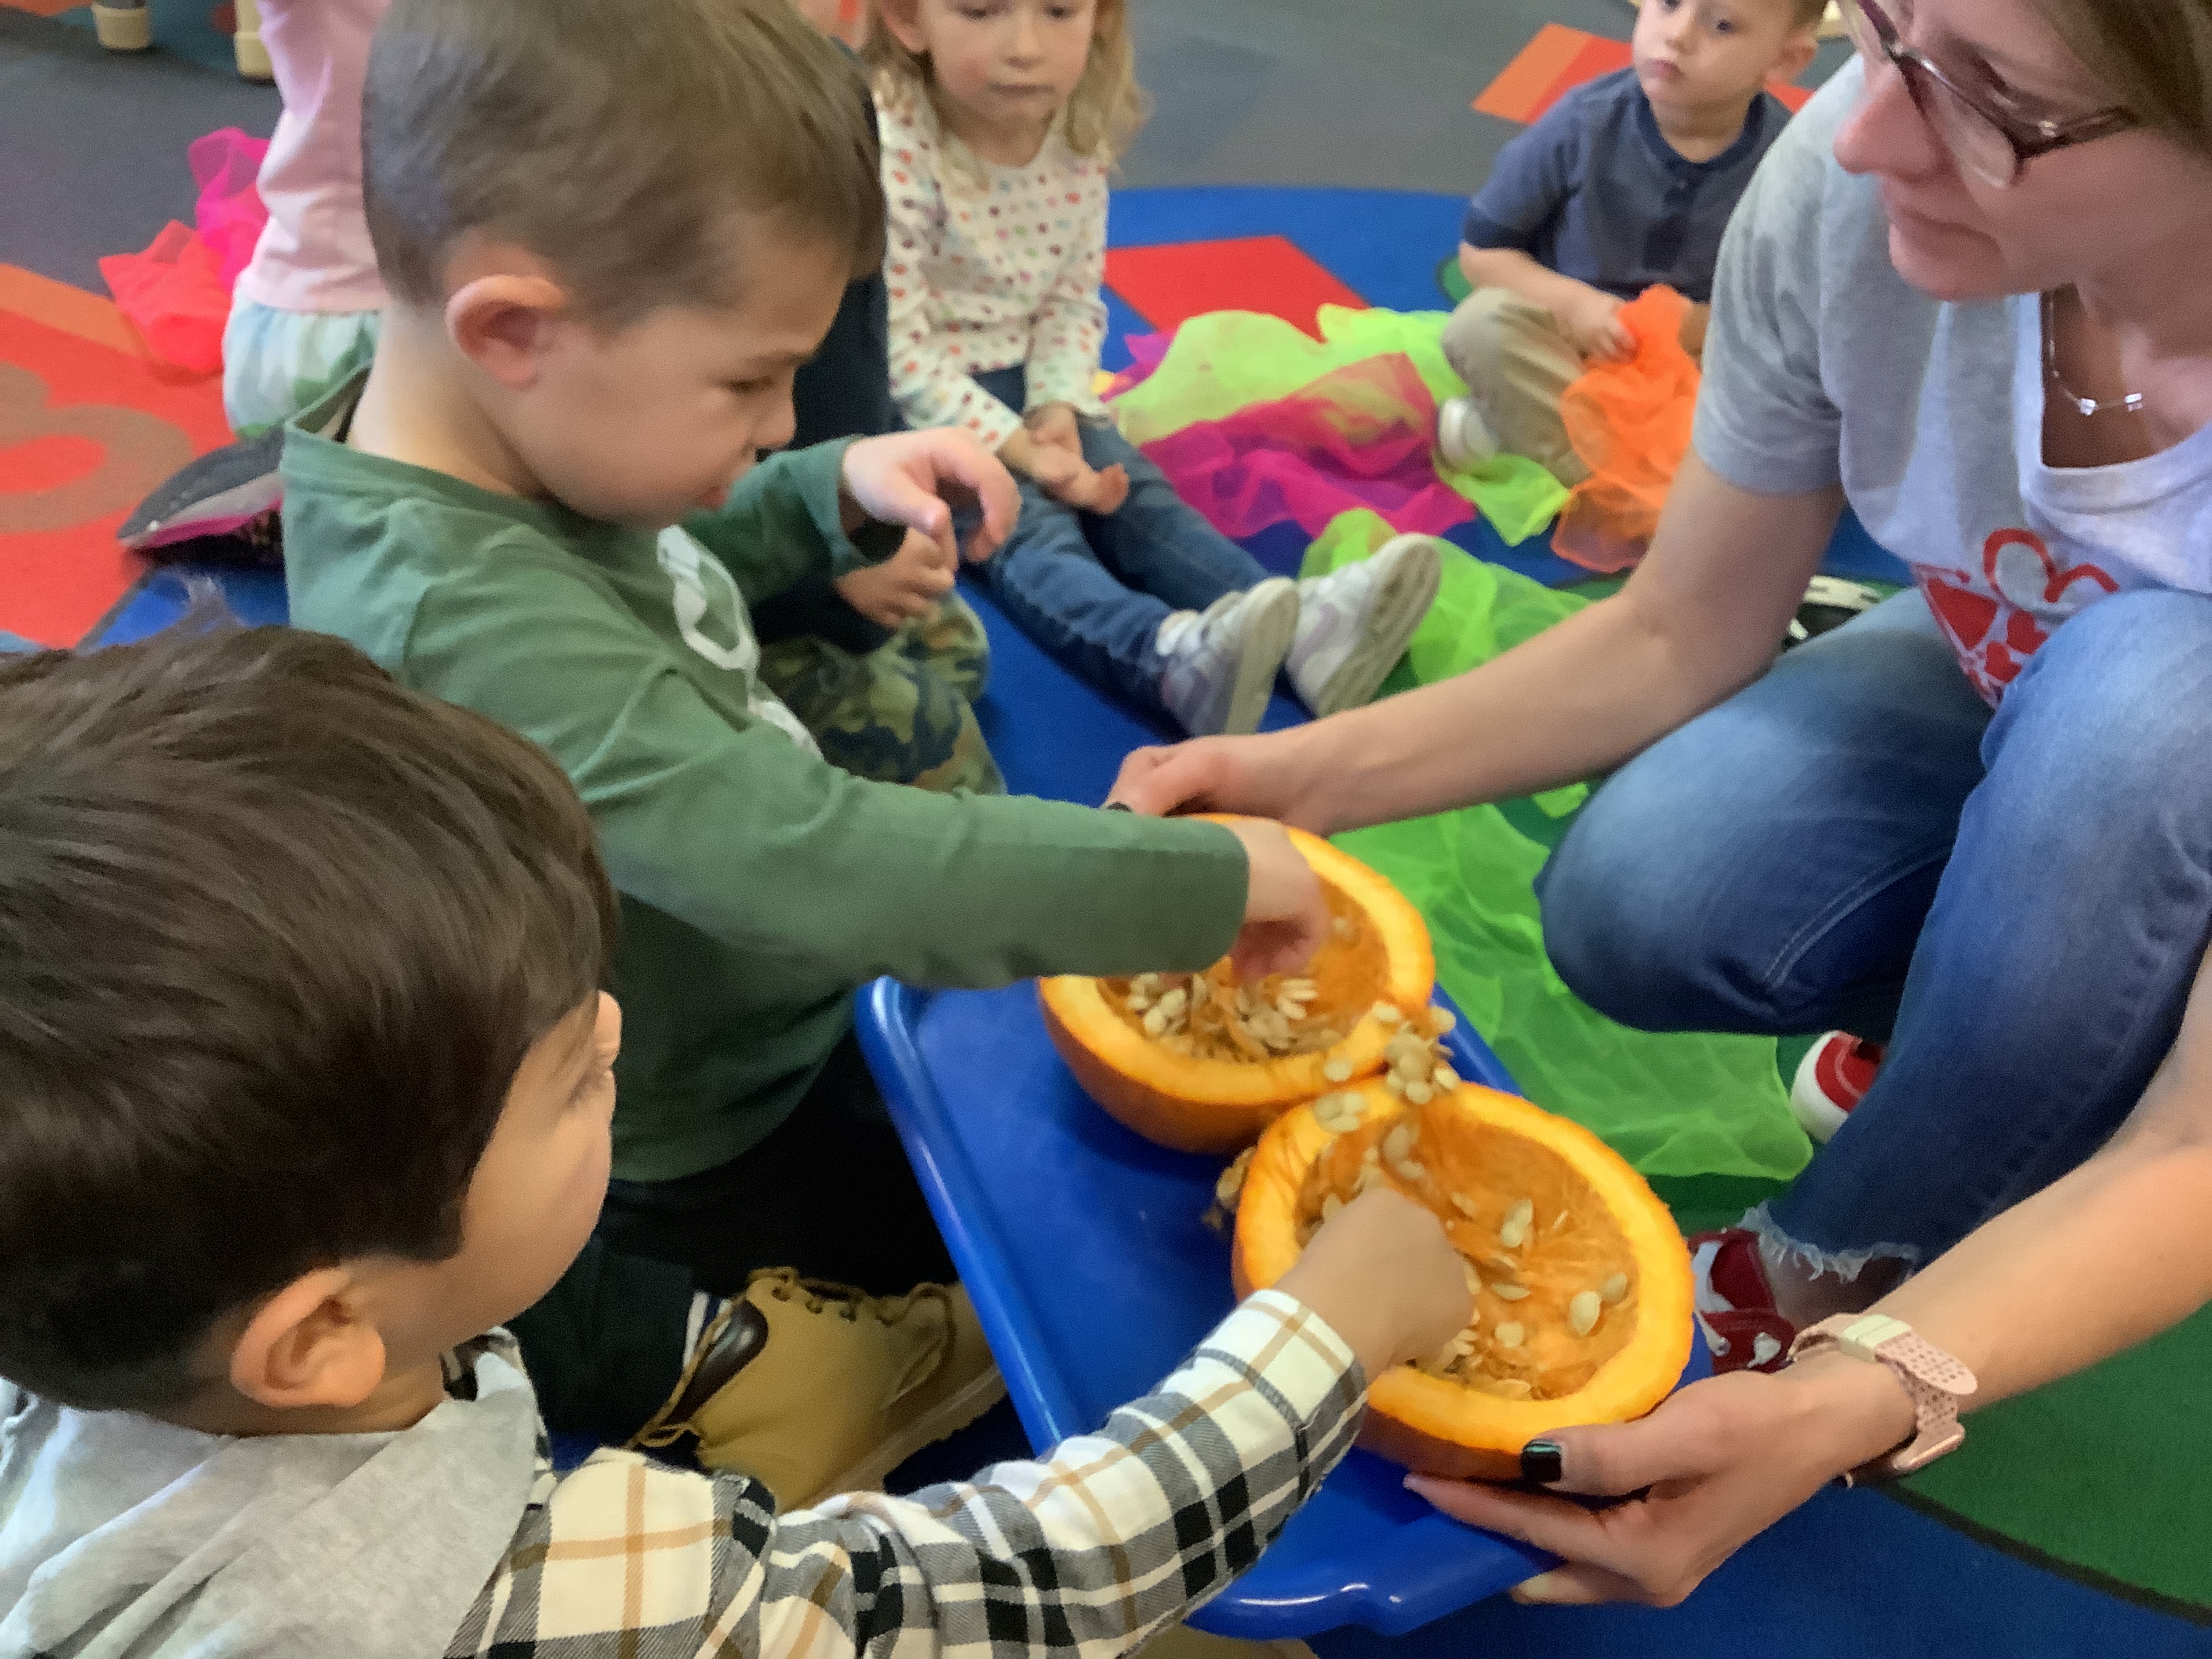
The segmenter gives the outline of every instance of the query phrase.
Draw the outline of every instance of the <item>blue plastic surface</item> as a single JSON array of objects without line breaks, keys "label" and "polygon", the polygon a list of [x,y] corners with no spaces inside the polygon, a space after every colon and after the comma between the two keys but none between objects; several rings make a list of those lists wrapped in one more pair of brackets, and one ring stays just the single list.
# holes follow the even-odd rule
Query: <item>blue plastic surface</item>
[{"label": "blue plastic surface", "polygon": [[[926,992],[881,980],[862,993],[857,1028],[864,1049],[1000,1364],[1025,1431],[1039,1449],[1097,1427],[1114,1408],[1149,1391],[1232,1306],[1228,1242],[1202,1224],[1222,1160],[1170,1152],[1143,1140],[1106,1115],[1085,1096],[1048,1042],[1030,983],[991,992]],[[1355,1449],[1255,1566],[1190,1620],[1215,1633],[1249,1639],[1297,1638],[1354,1624],[1388,1636],[1404,1632],[1508,1587],[1549,1563],[1540,1553],[1449,1520],[1404,1490],[1397,1467]],[[1514,1087],[1504,1068],[1463,1019],[1447,1039],[1460,1075],[1504,1090]],[[1689,1374],[1704,1374],[1701,1348]]]}]

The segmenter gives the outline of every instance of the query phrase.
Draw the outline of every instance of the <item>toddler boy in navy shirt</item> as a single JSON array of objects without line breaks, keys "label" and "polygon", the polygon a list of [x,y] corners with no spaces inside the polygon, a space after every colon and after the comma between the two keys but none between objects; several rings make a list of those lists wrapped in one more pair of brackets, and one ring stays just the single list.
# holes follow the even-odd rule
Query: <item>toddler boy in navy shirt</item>
[{"label": "toddler boy in navy shirt", "polygon": [[1769,79],[1791,80],[1811,62],[1825,0],[1644,0],[1633,32],[1632,66],[1572,90],[1505,148],[1466,216],[1458,259],[1474,290],[1447,325],[1443,349],[1471,392],[1439,411],[1438,447],[1448,466],[1464,471],[1500,449],[1539,461],[1570,488],[1588,476],[1559,419],[1559,396],[1590,360],[1625,358],[1633,343],[1614,313],[1652,284],[1668,283],[1692,302],[1683,343],[1694,355],[1700,348],[1722,234],[1731,212],[1789,113],[1763,87]]}]

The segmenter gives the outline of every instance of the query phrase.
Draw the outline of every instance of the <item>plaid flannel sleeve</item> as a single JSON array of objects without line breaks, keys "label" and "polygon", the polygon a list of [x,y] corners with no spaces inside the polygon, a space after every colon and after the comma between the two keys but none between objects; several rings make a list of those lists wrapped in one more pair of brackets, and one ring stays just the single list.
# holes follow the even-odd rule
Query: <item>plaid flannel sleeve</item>
[{"label": "plaid flannel sleeve", "polygon": [[771,1653],[799,1659],[915,1659],[939,1653],[981,1659],[1050,1653],[1099,1659],[1125,1652],[1220,1589],[1255,1559],[1352,1443],[1364,1382],[1352,1352],[1327,1325],[1293,1298],[1263,1291],[1242,1304],[1152,1396],[1116,1411],[1100,1433],[1065,1441],[1041,1461],[998,1465],[972,1482],[935,1486],[906,1498],[848,1493],[812,1510],[777,1516],[764,1488],[743,1478],[678,1471],[629,1453],[602,1451],[563,1480],[544,1472],[509,1553],[456,1636],[448,1659],[581,1659],[643,1652]]}]

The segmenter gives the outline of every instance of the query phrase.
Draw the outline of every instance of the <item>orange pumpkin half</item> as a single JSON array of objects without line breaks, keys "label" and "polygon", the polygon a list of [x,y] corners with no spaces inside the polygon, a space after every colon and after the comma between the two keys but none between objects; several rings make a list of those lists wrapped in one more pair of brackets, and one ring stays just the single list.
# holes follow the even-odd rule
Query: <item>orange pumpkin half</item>
[{"label": "orange pumpkin half", "polygon": [[1668,1211],[1624,1159],[1582,1127],[1511,1096],[1464,1083],[1413,1106],[1378,1081],[1282,1115],[1261,1139],[1245,1174],[1237,1214],[1234,1273],[1239,1295],[1274,1284],[1289,1269],[1325,1216],[1367,1185],[1386,1182],[1437,1213],[1476,1290],[1474,1322],[1438,1353],[1373,1380],[1360,1443],[1415,1471],[1460,1478],[1515,1479],[1522,1446],[1556,1427],[1630,1419],[1650,1412],[1672,1391],[1690,1355],[1692,1285],[1688,1252]]},{"label": "orange pumpkin half", "polygon": [[1110,1115],[1146,1139],[1182,1151],[1227,1153],[1248,1146],[1283,1109],[1382,1068],[1385,1050],[1405,1018],[1425,1007],[1434,986],[1434,958],[1427,929],[1417,910],[1380,874],[1320,838],[1292,828],[1288,833],[1322,883],[1334,930],[1302,975],[1271,976],[1256,986],[1237,987],[1225,958],[1203,975],[1144,975],[1129,978],[1052,977],[1038,983],[1044,1022],[1052,1041],[1086,1092]]}]

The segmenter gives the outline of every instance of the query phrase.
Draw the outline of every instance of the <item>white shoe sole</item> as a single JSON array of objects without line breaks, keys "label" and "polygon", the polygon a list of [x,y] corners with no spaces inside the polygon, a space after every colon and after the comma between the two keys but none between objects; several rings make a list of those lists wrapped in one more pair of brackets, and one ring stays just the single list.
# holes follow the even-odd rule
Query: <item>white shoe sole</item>
[{"label": "white shoe sole", "polygon": [[1229,705],[1218,731],[1221,735],[1243,735],[1255,732],[1273,691],[1275,683],[1296,634],[1299,610],[1296,585],[1284,579],[1279,592],[1261,605],[1247,623],[1243,646]]},{"label": "white shoe sole", "polygon": [[890,1473],[924,1448],[953,1434],[969,1425],[1006,1396],[1007,1388],[995,1364],[932,1411],[913,1420],[856,1463],[826,1483],[821,1490],[793,1506],[804,1509],[835,1493],[879,1490]]},{"label": "white shoe sole", "polygon": [[[1397,663],[1437,596],[1440,584],[1442,551],[1434,538],[1409,534],[1394,538],[1372,556],[1376,559],[1394,558],[1395,567],[1383,579],[1370,606],[1362,637],[1321,690],[1312,712],[1319,718],[1367,703]],[[1398,550],[1417,548],[1419,554]]]}]

